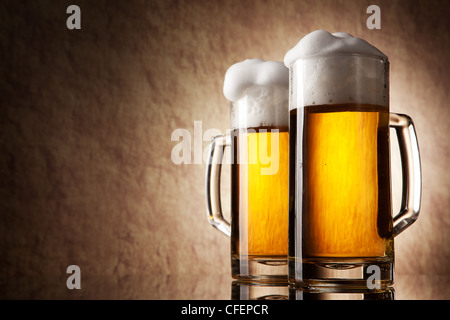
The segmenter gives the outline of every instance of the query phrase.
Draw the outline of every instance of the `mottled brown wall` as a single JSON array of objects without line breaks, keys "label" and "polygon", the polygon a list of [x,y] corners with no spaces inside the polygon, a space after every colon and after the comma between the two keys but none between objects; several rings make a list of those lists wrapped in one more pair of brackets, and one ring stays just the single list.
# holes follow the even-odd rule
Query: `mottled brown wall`
[{"label": "mottled brown wall", "polygon": [[[396,274],[423,274],[446,275],[450,256],[450,218],[449,129],[450,11],[447,1],[128,1],[3,1],[0,5],[0,91],[0,279],[5,282],[24,277],[64,277],[67,265],[78,264],[86,276],[158,275],[148,289],[159,291],[167,276],[198,281],[201,274],[216,275],[230,274],[229,240],[210,227],[206,219],[204,193],[204,164],[173,165],[170,152],[177,142],[171,141],[171,133],[179,127],[194,133],[194,121],[202,121],[202,129],[216,128],[224,132],[229,122],[229,106],[222,93],[223,77],[229,65],[247,58],[282,61],[285,53],[305,35],[313,30],[344,31],[367,40],[388,54],[391,64],[391,110],[408,114],[414,119],[420,143],[423,171],[423,198],[421,215],[418,222],[396,239]],[[71,4],[80,5],[82,13],[82,29],[71,31],[66,28],[66,7]],[[366,29],[366,8],[371,4],[379,4],[382,12],[382,30]],[[171,285],[171,294],[161,294],[162,298],[189,297],[178,293]],[[393,173],[395,185],[400,172],[397,168]],[[394,202],[399,203],[399,191],[394,191]],[[225,187],[223,197],[229,197],[229,188]],[[228,294],[229,288],[219,289]]]}]

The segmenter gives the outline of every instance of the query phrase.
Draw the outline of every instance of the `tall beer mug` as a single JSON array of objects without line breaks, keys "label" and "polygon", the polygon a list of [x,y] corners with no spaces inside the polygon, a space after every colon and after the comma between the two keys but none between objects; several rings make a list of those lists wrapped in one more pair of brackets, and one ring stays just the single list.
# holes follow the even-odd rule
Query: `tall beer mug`
[{"label": "tall beer mug", "polygon": [[[289,237],[289,281],[296,286],[345,286],[377,288],[393,285],[394,263],[394,238],[412,224],[418,217],[421,199],[421,170],[418,144],[413,122],[409,116],[389,112],[389,61],[383,53],[365,41],[344,33],[331,34],[325,31],[315,31],[302,39],[285,57],[285,65],[290,68],[290,180]],[[403,176],[403,189],[401,211],[392,218],[390,164],[390,128],[395,128],[399,142]]]},{"label": "tall beer mug", "polygon": [[[288,132],[288,86],[289,72],[283,63],[251,59],[232,65],[225,74],[224,95],[231,103],[231,134],[215,137],[211,143],[206,173],[206,193],[208,220],[215,227],[231,238],[231,255],[232,277],[244,281],[275,282],[287,282],[288,218],[288,147],[289,143]],[[220,182],[221,166],[225,146],[230,146],[231,155],[231,224],[223,217],[220,198]]]}]

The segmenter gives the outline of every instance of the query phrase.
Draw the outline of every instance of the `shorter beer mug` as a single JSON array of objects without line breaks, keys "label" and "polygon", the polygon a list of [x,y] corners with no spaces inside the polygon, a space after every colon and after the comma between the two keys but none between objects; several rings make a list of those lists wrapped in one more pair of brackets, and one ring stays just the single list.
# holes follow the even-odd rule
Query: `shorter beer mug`
[{"label": "shorter beer mug", "polygon": [[[232,277],[241,281],[274,282],[287,282],[288,218],[288,80],[288,69],[280,62],[266,61],[251,59],[232,65],[225,74],[224,95],[231,103],[231,134],[215,137],[211,143],[206,173],[206,197],[208,217],[210,224],[231,238],[231,255]],[[220,196],[220,181],[221,167],[225,146],[230,146],[231,156],[231,224],[223,217]]]},{"label": "shorter beer mug", "polygon": [[[363,40],[344,33],[331,34],[325,31],[315,31],[302,39],[285,57],[285,64],[290,67],[290,173],[289,254],[289,269],[290,281],[298,286],[347,286],[377,288],[393,284],[394,260],[394,238],[414,222],[419,215],[421,196],[421,171],[418,144],[412,119],[407,116],[389,112],[389,61],[383,53]],[[393,219],[391,207],[390,128],[395,128],[399,142],[403,173],[403,198],[400,212]]]}]

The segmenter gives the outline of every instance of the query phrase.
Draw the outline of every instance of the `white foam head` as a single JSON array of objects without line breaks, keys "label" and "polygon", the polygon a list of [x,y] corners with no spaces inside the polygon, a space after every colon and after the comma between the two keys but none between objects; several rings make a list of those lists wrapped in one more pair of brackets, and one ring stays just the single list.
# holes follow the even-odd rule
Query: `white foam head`
[{"label": "white foam head", "polygon": [[[387,70],[386,68],[388,59],[386,55],[363,39],[356,38],[347,33],[340,32],[331,34],[327,31],[317,30],[303,37],[296,46],[287,52],[284,59],[285,66],[292,68],[297,68],[302,75],[303,87],[301,92],[304,105],[317,105],[347,103],[360,103],[387,106],[388,102]],[[297,61],[301,61],[301,66],[298,65]],[[296,108],[291,104],[290,108]]]},{"label": "white foam head", "polygon": [[289,69],[281,62],[269,61],[265,61],[257,59],[249,59],[232,65],[226,72],[223,91],[225,97],[232,103],[231,116],[231,125],[234,129],[267,126],[288,126],[288,106],[289,97],[288,93],[289,85]]},{"label": "white foam head", "polygon": [[285,65],[289,68],[296,60],[318,56],[322,56],[343,53],[349,53],[366,55],[381,58],[387,59],[387,56],[378,49],[364,40],[343,32],[332,33],[322,30],[316,30],[307,35],[299,41],[297,45],[286,53],[284,60]]}]

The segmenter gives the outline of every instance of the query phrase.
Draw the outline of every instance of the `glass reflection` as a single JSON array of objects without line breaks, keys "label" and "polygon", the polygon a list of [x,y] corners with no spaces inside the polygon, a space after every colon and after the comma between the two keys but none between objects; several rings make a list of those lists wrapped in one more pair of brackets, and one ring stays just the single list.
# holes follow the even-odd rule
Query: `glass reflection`
[{"label": "glass reflection", "polygon": [[286,283],[252,283],[248,282],[232,281],[231,286],[231,299],[234,300],[395,300],[395,290],[391,287],[387,287],[379,289],[355,288],[333,287],[321,287],[295,288]]},{"label": "glass reflection", "polygon": [[234,300],[288,300],[289,294],[289,288],[287,283],[251,283],[247,282],[233,281],[231,287],[231,299]]},{"label": "glass reflection", "polygon": [[395,290],[391,287],[387,287],[379,289],[367,289],[361,288],[357,289],[353,288],[327,287],[294,289],[292,286],[289,290],[289,299],[292,300],[395,300]]}]

